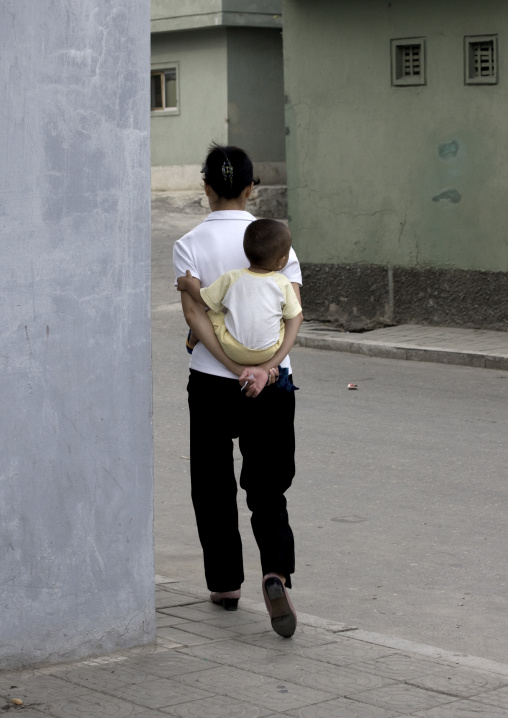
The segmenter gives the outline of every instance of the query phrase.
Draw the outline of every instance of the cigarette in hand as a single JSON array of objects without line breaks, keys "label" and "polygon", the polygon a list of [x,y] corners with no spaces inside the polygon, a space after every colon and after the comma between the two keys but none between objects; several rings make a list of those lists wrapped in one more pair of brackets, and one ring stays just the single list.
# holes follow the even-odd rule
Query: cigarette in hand
[{"label": "cigarette in hand", "polygon": [[245,382],[241,389],[242,392],[247,386],[250,379],[254,379],[254,376],[251,374]]}]

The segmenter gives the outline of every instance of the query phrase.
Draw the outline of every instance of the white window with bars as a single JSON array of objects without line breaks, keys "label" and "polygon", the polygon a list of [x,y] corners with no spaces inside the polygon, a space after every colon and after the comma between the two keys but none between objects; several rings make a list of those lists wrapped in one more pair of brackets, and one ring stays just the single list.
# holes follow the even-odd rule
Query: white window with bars
[{"label": "white window with bars", "polygon": [[409,38],[405,39],[391,40],[391,63],[392,85],[397,86],[403,86],[422,85],[426,84],[425,71],[425,43],[423,38]]},{"label": "white window with bars", "polygon": [[497,84],[498,80],[497,41],[497,35],[492,35],[488,36],[466,36],[464,48],[465,74],[465,84]]}]

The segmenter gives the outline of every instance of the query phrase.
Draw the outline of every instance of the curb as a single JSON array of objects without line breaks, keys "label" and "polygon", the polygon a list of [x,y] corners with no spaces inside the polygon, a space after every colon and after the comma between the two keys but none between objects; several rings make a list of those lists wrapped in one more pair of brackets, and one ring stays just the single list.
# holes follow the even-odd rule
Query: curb
[{"label": "curb", "polygon": [[359,354],[372,357],[447,364],[508,371],[508,357],[474,352],[453,351],[444,349],[407,346],[400,344],[351,339],[351,335],[328,336],[324,335],[318,336],[304,330],[298,334],[295,345],[303,347]]}]

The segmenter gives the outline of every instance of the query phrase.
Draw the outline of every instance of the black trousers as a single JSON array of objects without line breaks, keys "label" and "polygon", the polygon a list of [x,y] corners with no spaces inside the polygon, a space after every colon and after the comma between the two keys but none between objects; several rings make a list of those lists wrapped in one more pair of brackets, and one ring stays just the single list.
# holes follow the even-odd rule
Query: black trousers
[{"label": "black trousers", "polygon": [[286,586],[291,588],[291,575],[294,571],[294,538],[289,522],[284,493],[291,485],[295,472],[294,454],[295,450],[294,425],[295,393],[281,390],[274,385],[265,388],[257,398],[247,398],[237,381],[191,370],[188,387],[190,418],[190,445],[192,497],[200,540],[203,551],[206,581],[210,591],[226,591],[239,589],[244,579],[241,537],[238,530],[237,486],[233,463],[233,438],[238,437],[243,460],[239,484],[246,492],[247,505],[252,513],[251,524],[260,553],[262,573],[276,572],[286,576]]}]

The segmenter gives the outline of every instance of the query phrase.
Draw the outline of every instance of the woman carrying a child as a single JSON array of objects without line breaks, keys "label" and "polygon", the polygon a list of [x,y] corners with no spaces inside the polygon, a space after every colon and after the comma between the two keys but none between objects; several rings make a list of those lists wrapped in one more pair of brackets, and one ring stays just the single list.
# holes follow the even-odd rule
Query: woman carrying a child
[{"label": "woman carrying a child", "polygon": [[[205,575],[212,601],[230,610],[236,609],[244,576],[241,540],[238,527],[237,488],[233,465],[233,439],[238,437],[243,460],[240,478],[251,514],[251,522],[261,559],[263,593],[274,631],[285,637],[293,635],[297,619],[287,591],[294,571],[294,542],[284,495],[295,475],[294,394],[277,384],[278,367],[291,376],[288,352],[293,343],[302,320],[300,298],[301,271],[286,227],[280,223],[260,220],[250,231],[252,241],[244,252],[244,234],[255,218],[244,209],[255,184],[252,162],[241,148],[212,146],[203,166],[204,186],[211,212],[207,219],[174,244],[174,266],[185,318],[192,332],[188,341],[193,344],[188,391],[190,418],[190,445],[192,497],[204,559]],[[228,312],[236,321],[221,320],[221,309],[229,305]],[[245,346],[258,331],[260,345]],[[206,308],[211,307],[216,315],[213,328]],[[232,342],[235,351],[225,353],[217,336],[226,348]],[[255,294],[263,286],[261,305]],[[221,278],[208,293],[200,292]],[[273,313],[269,306],[279,302]],[[242,349],[252,350],[245,356]]]}]

